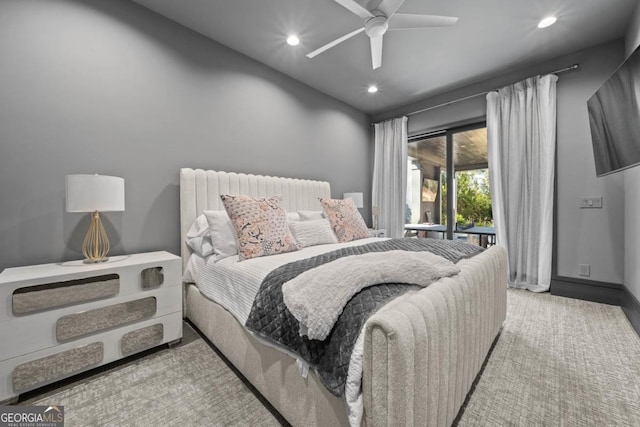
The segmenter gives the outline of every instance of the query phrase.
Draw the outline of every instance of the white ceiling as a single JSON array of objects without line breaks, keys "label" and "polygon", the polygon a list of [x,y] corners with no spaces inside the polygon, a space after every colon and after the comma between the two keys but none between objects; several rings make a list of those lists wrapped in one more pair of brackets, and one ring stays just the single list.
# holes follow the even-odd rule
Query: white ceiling
[{"label": "white ceiling", "polygon": [[[372,71],[368,36],[362,33],[310,60],[305,55],[319,47],[362,26],[363,20],[332,0],[133,0],[144,6],[367,113],[374,114],[541,61],[609,41],[623,36],[637,0],[406,0],[397,12],[454,16],[460,19],[453,27],[388,32],[384,38],[382,67]],[[537,29],[537,22],[546,15],[557,15],[558,23],[546,29]],[[284,42],[289,33],[297,33],[302,42],[294,48]],[[379,92],[375,94],[366,93],[370,84],[378,84]]]}]

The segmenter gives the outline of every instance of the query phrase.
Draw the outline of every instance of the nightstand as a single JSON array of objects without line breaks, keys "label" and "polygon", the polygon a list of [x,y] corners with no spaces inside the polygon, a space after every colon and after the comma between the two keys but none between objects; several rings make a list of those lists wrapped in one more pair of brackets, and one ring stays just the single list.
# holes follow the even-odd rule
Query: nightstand
[{"label": "nightstand", "polygon": [[154,252],[123,256],[113,256],[105,263],[87,264],[77,261],[5,269],[0,275],[0,328],[2,339],[0,350],[0,402],[11,400],[20,394],[87,370],[165,343],[178,342],[182,336],[182,305],[181,258],[166,252]]},{"label": "nightstand", "polygon": [[369,229],[370,237],[385,237],[386,233],[386,230],[384,229]]}]

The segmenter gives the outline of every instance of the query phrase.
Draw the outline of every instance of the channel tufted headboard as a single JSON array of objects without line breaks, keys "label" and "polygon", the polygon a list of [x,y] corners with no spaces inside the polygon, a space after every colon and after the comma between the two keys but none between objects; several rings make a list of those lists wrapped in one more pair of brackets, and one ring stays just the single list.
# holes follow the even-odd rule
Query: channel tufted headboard
[{"label": "channel tufted headboard", "polygon": [[223,194],[246,195],[257,197],[278,195],[282,197],[284,208],[289,212],[294,212],[298,210],[322,210],[318,197],[331,198],[330,186],[328,182],[225,172],[198,169],[182,168],[180,172],[180,206],[181,238],[181,253],[184,270],[191,252],[185,241],[186,234],[197,217],[205,210],[218,210],[225,209],[219,196]]}]

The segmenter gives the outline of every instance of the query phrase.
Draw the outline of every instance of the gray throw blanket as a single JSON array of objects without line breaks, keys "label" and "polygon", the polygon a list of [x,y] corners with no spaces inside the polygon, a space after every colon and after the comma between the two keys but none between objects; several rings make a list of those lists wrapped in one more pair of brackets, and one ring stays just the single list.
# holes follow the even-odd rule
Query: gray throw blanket
[{"label": "gray throw blanket", "polygon": [[383,284],[368,287],[355,294],[346,305],[330,333],[324,341],[312,340],[299,335],[300,325],[284,304],[282,290],[282,285],[306,271],[343,257],[374,252],[382,252],[398,250],[411,251],[428,251],[455,263],[484,251],[481,247],[461,242],[431,239],[410,239],[400,238],[371,243],[359,246],[348,247],[284,265],[270,272],[263,280],[246,323],[247,328],[267,340],[284,347],[309,364],[316,372],[323,383],[332,394],[339,396],[343,395],[352,351],[361,329],[368,317],[388,302],[415,286],[411,284]]}]

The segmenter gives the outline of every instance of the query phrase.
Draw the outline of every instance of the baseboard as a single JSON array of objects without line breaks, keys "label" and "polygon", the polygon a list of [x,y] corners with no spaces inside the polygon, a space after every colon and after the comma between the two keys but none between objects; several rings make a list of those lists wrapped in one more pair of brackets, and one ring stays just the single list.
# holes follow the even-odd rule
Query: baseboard
[{"label": "baseboard", "polygon": [[620,305],[623,298],[623,285],[594,281],[577,279],[569,277],[556,276],[552,278],[550,289],[551,294],[566,297],[591,301],[613,305]]},{"label": "baseboard", "polygon": [[636,332],[640,335],[640,303],[636,297],[624,285],[578,279],[569,277],[554,276],[551,281],[550,290],[551,294],[561,296],[620,306],[632,325]]},{"label": "baseboard", "polygon": [[640,337],[640,302],[635,297],[629,290],[626,286],[623,286],[621,300],[620,299],[622,309],[629,320],[632,326]]}]

